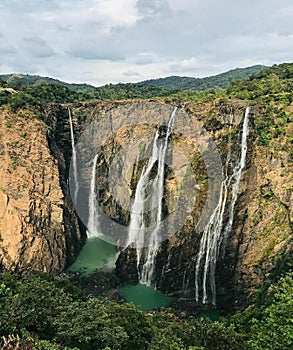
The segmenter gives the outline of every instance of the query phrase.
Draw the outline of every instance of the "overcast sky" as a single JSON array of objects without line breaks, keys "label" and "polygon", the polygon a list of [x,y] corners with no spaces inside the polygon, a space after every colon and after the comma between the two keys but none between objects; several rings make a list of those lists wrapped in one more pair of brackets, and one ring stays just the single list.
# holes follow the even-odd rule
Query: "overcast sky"
[{"label": "overcast sky", "polygon": [[271,65],[276,63],[293,61],[293,0],[60,0],[0,0],[0,73],[10,73],[14,72],[44,75],[70,82],[85,82],[97,85],[108,83],[135,81],[172,75],[184,75],[198,77],[213,75],[233,68],[259,64]]}]

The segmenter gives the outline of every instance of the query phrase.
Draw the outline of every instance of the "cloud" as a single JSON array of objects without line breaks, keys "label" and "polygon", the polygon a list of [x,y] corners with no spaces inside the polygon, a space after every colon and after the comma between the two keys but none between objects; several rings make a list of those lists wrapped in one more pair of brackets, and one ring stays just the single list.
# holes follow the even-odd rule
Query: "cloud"
[{"label": "cloud", "polygon": [[171,14],[171,9],[167,0],[137,0],[137,7],[139,15],[143,18],[151,18],[153,19],[159,17],[167,16]]},{"label": "cloud", "polygon": [[285,30],[284,31],[280,31],[278,34],[278,36],[290,37],[293,36],[293,33],[291,31]]},{"label": "cloud", "polygon": [[26,49],[34,56],[38,58],[44,58],[52,56],[55,54],[54,50],[50,47],[47,44],[44,40],[38,37],[32,36],[34,37],[24,37],[23,40]]},{"label": "cloud", "polygon": [[123,71],[123,75],[126,77],[140,77],[140,73],[133,71],[129,70],[124,72]]},{"label": "cloud", "polygon": [[15,54],[16,52],[16,50],[14,46],[10,44],[10,42],[8,40],[7,41],[3,35],[1,36],[0,37],[0,49],[1,55],[8,55]]},{"label": "cloud", "polygon": [[200,67],[200,65],[197,59],[193,57],[190,57],[192,58],[182,60],[181,62],[177,63],[170,64],[170,70],[174,71],[175,72],[186,72],[191,71]]},{"label": "cloud", "polygon": [[7,11],[13,14],[17,13],[16,11],[24,15],[28,13],[29,14],[34,13],[38,13],[46,11],[54,11],[58,10],[58,2],[55,0],[28,0],[24,2],[25,1],[13,0],[3,0],[1,1],[2,3],[0,8],[1,10],[1,7]]},{"label": "cloud", "polygon": [[139,17],[136,6],[136,0],[100,0],[98,1],[92,1],[92,5],[94,9],[96,9],[98,13],[102,16],[106,18],[110,21],[110,25],[131,26],[135,24]]},{"label": "cloud", "polygon": [[292,19],[293,7],[290,0],[281,0],[236,2],[232,0],[179,0],[73,0],[69,1],[45,0],[2,0],[0,6],[0,32],[1,71],[34,72],[41,75],[48,75],[68,81],[83,81],[98,85],[111,82],[142,80],[179,73],[192,76],[205,76],[236,67],[261,63],[269,64],[293,60]]},{"label": "cloud", "polygon": [[156,62],[158,60],[155,54],[149,53],[139,53],[134,59],[135,64],[140,65],[147,65]]},{"label": "cloud", "polygon": [[116,48],[111,45],[108,46],[104,44],[99,44],[98,40],[97,43],[85,41],[82,43],[77,43],[75,42],[73,46],[67,51],[67,54],[71,56],[88,60],[106,60],[115,62],[122,61],[126,58],[119,51],[118,46],[116,51]]}]

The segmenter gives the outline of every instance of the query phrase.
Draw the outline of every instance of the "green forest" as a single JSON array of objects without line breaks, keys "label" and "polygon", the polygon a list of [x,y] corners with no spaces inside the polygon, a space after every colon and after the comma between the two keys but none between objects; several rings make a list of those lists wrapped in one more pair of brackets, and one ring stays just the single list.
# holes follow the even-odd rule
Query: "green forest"
[{"label": "green forest", "polygon": [[0,331],[2,335],[2,349],[32,349],[39,350],[72,349],[89,350],[93,349],[114,350],[124,349],[177,350],[236,350],[247,349],[256,350],[291,349],[293,342],[292,324],[293,316],[293,273],[288,273],[270,286],[266,290],[260,291],[255,304],[248,310],[226,317],[214,322],[203,316],[197,318],[167,309],[145,313],[135,306],[127,303],[117,303],[94,297],[88,297],[77,287],[72,284],[65,278],[55,277],[45,274],[34,275],[25,279],[21,279],[16,275],[4,272],[1,277],[0,292]]}]

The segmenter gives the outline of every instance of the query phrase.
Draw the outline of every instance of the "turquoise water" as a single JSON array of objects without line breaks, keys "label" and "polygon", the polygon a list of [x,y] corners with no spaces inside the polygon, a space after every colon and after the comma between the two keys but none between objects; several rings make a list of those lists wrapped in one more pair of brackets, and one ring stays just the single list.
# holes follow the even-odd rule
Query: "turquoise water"
[{"label": "turquoise water", "polygon": [[80,272],[87,275],[92,273],[96,270],[101,268],[105,266],[110,266],[114,267],[116,258],[116,251],[115,246],[97,237],[92,238],[88,238],[86,242],[73,265],[71,265],[68,271],[76,272]]},{"label": "turquoise water", "polygon": [[[71,265],[68,271],[75,272],[79,272],[86,275],[89,275],[95,271],[105,266],[114,267],[117,255],[115,246],[97,237],[93,238],[89,238],[86,242],[73,265]],[[124,297],[126,301],[134,304],[140,306],[141,310],[148,311],[162,307],[168,307],[172,302],[172,298],[167,296],[153,288],[142,284],[130,285],[122,287],[119,290],[120,294]]]},{"label": "turquoise water", "polygon": [[131,302],[136,305],[140,307],[144,311],[148,311],[152,310],[156,308],[165,307],[169,307],[172,302],[172,298],[163,294],[152,287],[147,286],[145,285],[140,284],[136,285],[128,285],[123,287],[119,289],[120,294],[124,297],[127,302]]}]

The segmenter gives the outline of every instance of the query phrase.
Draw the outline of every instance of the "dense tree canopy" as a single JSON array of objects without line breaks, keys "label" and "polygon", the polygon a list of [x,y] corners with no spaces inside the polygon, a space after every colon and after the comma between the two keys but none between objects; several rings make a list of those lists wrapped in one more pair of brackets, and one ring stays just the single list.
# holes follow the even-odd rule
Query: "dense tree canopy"
[{"label": "dense tree canopy", "polygon": [[0,286],[0,334],[2,338],[2,348],[4,343],[17,342],[24,345],[22,349],[71,349],[90,350],[94,349],[127,350],[171,350],[261,350],[266,349],[270,350],[289,349],[293,346],[293,306],[292,302],[293,286],[293,274],[289,273],[264,292],[263,302],[251,310],[222,320],[218,322],[213,322],[205,318],[181,317],[169,310],[145,313],[135,306],[125,303],[120,304],[97,298],[85,298],[80,290],[71,284],[67,279],[55,278],[45,274],[35,275],[21,281],[17,276],[6,273],[2,275]]}]

